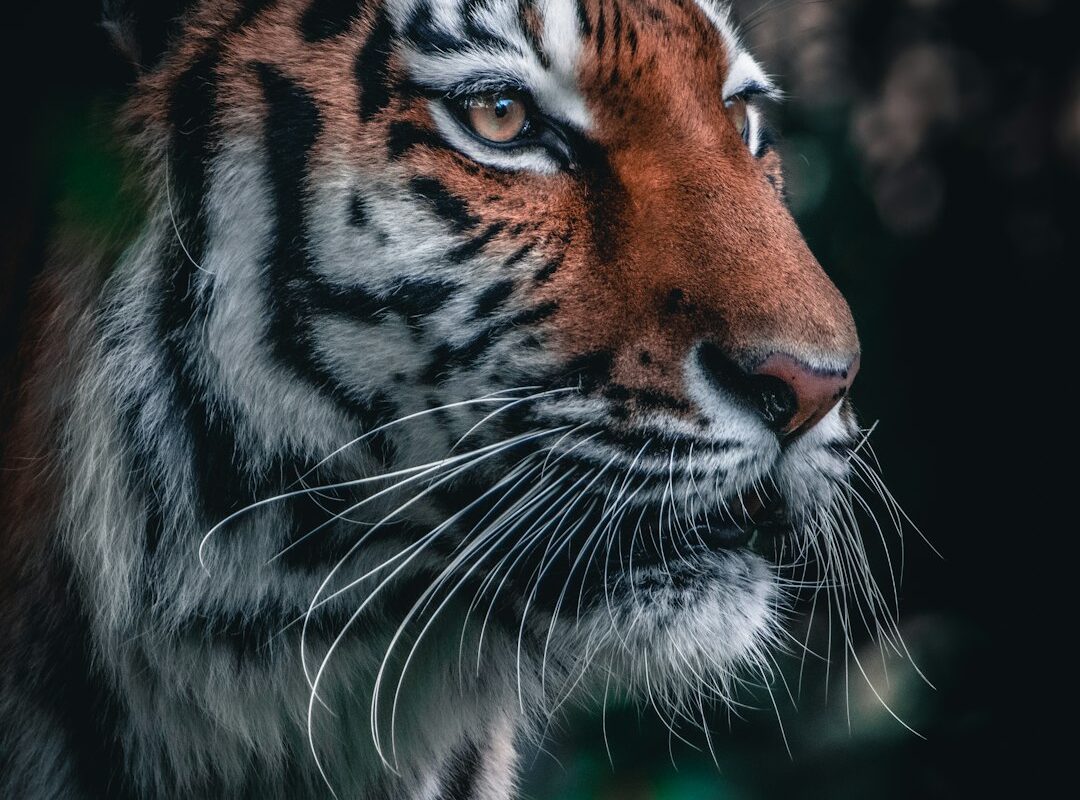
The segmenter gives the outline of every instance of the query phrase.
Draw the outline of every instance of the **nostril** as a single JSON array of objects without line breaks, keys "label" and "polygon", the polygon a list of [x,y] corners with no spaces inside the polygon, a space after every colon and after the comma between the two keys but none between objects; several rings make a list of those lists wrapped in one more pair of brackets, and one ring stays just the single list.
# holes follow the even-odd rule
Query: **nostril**
[{"label": "nostril", "polygon": [[753,374],[741,366],[716,345],[710,342],[702,342],[697,351],[697,357],[705,375],[717,391],[743,402],[775,431],[781,432],[798,410],[798,398],[791,386],[778,376]]},{"label": "nostril", "polygon": [[782,432],[798,411],[799,402],[794,390],[781,379],[770,375],[755,375],[748,380],[752,388],[749,400],[754,403],[759,414],[769,427]]},{"label": "nostril", "polygon": [[781,433],[788,434],[811,428],[827,414],[846,394],[859,368],[859,357],[849,360],[845,367],[832,369],[813,367],[800,360],[786,354],[774,353],[767,358],[754,370],[755,380],[777,381],[787,387],[794,408],[778,429]]},{"label": "nostril", "polygon": [[713,343],[705,342],[698,347],[697,356],[703,371],[717,389],[744,402],[773,430],[779,434],[788,435],[809,429],[828,413],[846,394],[859,367],[859,358],[852,359],[846,367],[833,369],[815,368],[792,356],[780,353],[771,354],[751,370],[745,369]]}]

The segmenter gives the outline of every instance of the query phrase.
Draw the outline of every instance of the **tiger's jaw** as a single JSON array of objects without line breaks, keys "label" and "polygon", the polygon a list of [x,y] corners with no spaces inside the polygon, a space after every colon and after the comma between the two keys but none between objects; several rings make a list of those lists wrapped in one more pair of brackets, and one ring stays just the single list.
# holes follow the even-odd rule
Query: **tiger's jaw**
[{"label": "tiger's jaw", "polygon": [[[588,435],[551,453],[542,483],[577,486],[571,499],[556,493],[544,519],[561,520],[548,528],[535,560],[523,559],[515,585],[519,623],[541,672],[564,678],[547,689],[558,696],[571,685],[592,698],[606,687],[641,697],[659,693],[678,704],[681,692],[701,692],[707,685],[728,691],[733,678],[747,669],[760,669],[778,642],[787,602],[782,576],[809,553],[828,549],[829,520],[842,496],[848,473],[847,456],[858,432],[847,405],[837,405],[811,430],[782,447],[770,436],[748,441],[739,459],[747,467],[724,486],[711,486],[693,476],[688,442],[677,459],[670,446],[659,454],[663,473],[652,483],[643,449],[627,450],[621,468],[610,467],[612,456],[589,452]],[[577,456],[580,473],[566,467]]]}]

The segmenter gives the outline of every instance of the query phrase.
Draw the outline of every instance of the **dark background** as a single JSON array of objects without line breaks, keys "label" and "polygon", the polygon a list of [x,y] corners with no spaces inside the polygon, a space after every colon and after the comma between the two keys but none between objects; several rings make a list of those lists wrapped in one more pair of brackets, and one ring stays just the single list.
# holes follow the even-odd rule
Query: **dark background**
[{"label": "dark background", "polygon": [[[855,396],[864,423],[879,422],[871,440],[889,487],[941,556],[907,526],[900,619],[907,644],[933,689],[901,659],[889,659],[885,674],[870,642],[857,642],[878,692],[921,739],[893,720],[856,673],[846,689],[841,650],[827,680],[823,665],[810,659],[797,694],[799,659],[781,660],[796,703],[777,682],[778,713],[763,692],[746,691],[743,701],[763,708],[731,720],[719,709],[711,726],[717,759],[679,743],[651,712],[609,706],[605,726],[616,769],[609,767],[600,717],[582,710],[527,763],[530,797],[618,799],[997,797],[1018,789],[1033,797],[1061,760],[1054,748],[1068,742],[1075,668],[1062,647],[1070,638],[1070,587],[1057,573],[1076,527],[1055,481],[1071,478],[1066,441],[1074,415],[1068,358],[1047,356],[1071,321],[1065,267],[1076,267],[1077,180],[1080,169],[1080,67],[1076,2],[1039,0],[738,0],[748,39],[790,97],[771,114],[782,136],[793,208],[815,253],[851,302],[863,340],[864,356]],[[124,224],[119,174],[108,121],[132,76],[97,25],[97,2],[42,2],[4,9],[0,47],[5,92],[0,202],[0,402],[6,402],[16,378],[11,356],[24,324],[25,295],[57,221],[90,234]],[[883,580],[888,581],[880,548],[871,543]],[[810,640],[825,649],[820,625]]]}]

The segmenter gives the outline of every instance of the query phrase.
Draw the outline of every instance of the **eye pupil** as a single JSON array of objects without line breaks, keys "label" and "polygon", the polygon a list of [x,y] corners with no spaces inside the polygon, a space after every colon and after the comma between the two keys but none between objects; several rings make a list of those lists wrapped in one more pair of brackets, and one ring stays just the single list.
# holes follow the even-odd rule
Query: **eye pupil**
[{"label": "eye pupil", "polygon": [[528,114],[524,97],[516,92],[507,91],[473,96],[466,99],[464,106],[466,122],[475,135],[494,143],[503,144],[511,142],[522,134],[528,126]]}]

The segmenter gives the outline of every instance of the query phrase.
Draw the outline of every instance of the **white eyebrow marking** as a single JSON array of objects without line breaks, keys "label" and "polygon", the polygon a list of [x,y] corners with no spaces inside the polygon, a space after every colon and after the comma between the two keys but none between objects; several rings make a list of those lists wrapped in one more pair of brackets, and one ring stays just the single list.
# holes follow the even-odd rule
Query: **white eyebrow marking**
[{"label": "white eyebrow marking", "polygon": [[769,77],[765,73],[760,66],[747,52],[743,51],[738,54],[730,65],[723,89],[723,97],[725,101],[741,93],[749,91],[776,99],[780,94]]},{"label": "white eyebrow marking", "polygon": [[553,69],[570,79],[576,76],[578,62],[582,46],[582,40],[575,0],[542,0],[539,4],[543,27],[543,46],[551,61]]}]

